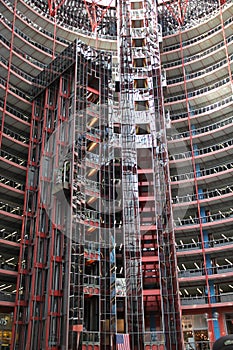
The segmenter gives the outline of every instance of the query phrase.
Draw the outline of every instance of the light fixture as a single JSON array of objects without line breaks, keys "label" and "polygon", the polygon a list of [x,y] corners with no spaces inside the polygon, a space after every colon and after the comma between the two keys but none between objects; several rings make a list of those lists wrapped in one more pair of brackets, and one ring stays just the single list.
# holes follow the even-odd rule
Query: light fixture
[{"label": "light fixture", "polygon": [[98,119],[97,117],[96,117],[92,119],[91,122],[87,125],[90,127],[91,127],[95,124]]},{"label": "light fixture", "polygon": [[226,258],[225,259],[225,260],[228,264],[233,265],[233,263]]},{"label": "light fixture", "polygon": [[7,285],[9,286],[6,286],[0,289],[0,291],[3,291],[4,290],[12,287],[12,285]]},{"label": "light fixture", "polygon": [[10,258],[4,262],[6,262],[6,263],[11,261],[15,259],[14,257]]},{"label": "light fixture", "polygon": [[91,176],[97,172],[97,169],[93,168],[88,174],[88,176]]},{"label": "light fixture", "polygon": [[96,147],[97,143],[96,142],[92,142],[92,143],[88,149],[89,153],[91,151]]},{"label": "light fixture", "polygon": [[94,196],[90,198],[87,203],[89,204],[94,202],[96,200],[96,196],[95,198]]}]

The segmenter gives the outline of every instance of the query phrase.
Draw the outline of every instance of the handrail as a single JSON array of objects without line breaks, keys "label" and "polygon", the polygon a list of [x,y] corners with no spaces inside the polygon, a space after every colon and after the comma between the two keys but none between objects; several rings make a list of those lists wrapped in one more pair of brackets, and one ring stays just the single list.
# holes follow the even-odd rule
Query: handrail
[{"label": "handrail", "polygon": [[[182,44],[184,48],[185,47],[186,47],[193,44],[193,43],[197,43],[202,40],[221,30],[222,26],[221,24],[206,32],[198,36],[183,42]],[[168,52],[172,50],[175,50],[180,48],[180,43],[179,43],[175,45],[166,46],[163,48],[163,52]],[[233,22],[233,18],[231,17],[224,22],[224,27]]]},{"label": "handrail", "polygon": [[8,204],[1,201],[0,204],[0,210],[2,210],[9,213],[16,215],[22,216],[23,214],[23,209],[18,206],[19,207],[11,206],[13,205],[8,205]]},{"label": "handrail", "polygon": [[[209,11],[205,12],[205,15],[201,16],[197,16],[196,18],[193,18],[193,16],[188,16],[187,15],[188,19],[184,25],[183,23],[182,30],[186,30],[199,25],[208,21],[206,20],[213,19],[219,12],[218,3],[215,3],[216,7],[217,8],[213,9],[212,4]],[[172,30],[163,31],[165,36],[171,35],[175,33],[179,30],[179,25],[173,19],[173,26]],[[226,3],[222,6],[223,8],[227,6],[229,4],[231,4],[231,0],[226,0]]]},{"label": "handrail", "polygon": [[[35,77],[31,76],[32,75],[27,74],[21,70],[16,67],[15,65],[11,64],[11,68],[10,66],[11,71],[12,71],[19,75],[29,82],[31,83],[35,83]],[[8,66],[8,61],[4,59],[4,58],[0,56],[0,62],[2,62],[7,68]]]},{"label": "handrail", "polygon": [[7,231],[4,229],[5,230],[0,230],[0,239],[6,240],[7,241],[11,241],[17,243],[19,243],[21,236],[20,232],[16,230],[12,232]]},{"label": "handrail", "polygon": [[[184,58],[184,62],[185,64],[193,61],[204,57],[215,51],[216,51],[225,45],[223,41],[214,46],[197,54],[191,56],[185,57]],[[162,64],[164,69],[173,67],[178,66],[182,64],[182,60],[181,59],[179,60],[173,61],[166,63]],[[233,42],[233,34],[226,39],[227,41],[227,43],[230,43],[232,40]]]},{"label": "handrail", "polygon": [[[204,176],[208,176],[211,175],[228,170],[233,170],[233,162],[229,163],[223,164],[220,164],[210,168],[200,170],[197,175],[197,179]],[[188,173],[173,175],[171,175],[170,179],[175,182],[176,181],[185,180],[189,180],[194,178],[194,172],[190,172]]]},{"label": "handrail", "polygon": [[[190,114],[191,117],[195,116],[196,117],[197,115],[212,111],[213,110],[217,108],[221,107],[228,103],[233,101],[233,96],[229,96],[222,100],[223,101],[215,102],[214,104],[208,105],[204,107],[196,109],[191,109]],[[170,118],[172,121],[186,118],[188,117],[188,113],[187,112],[183,113],[182,112],[177,114],[171,114],[170,112]]]},{"label": "handrail", "polygon": [[187,131],[180,133],[172,135],[171,136],[171,140],[184,139],[182,138],[190,137],[190,135],[194,136],[198,135],[223,127],[232,123],[233,123],[233,116],[230,117],[225,119],[224,119],[212,124],[210,124],[200,128],[192,130],[193,131]]},{"label": "handrail", "polygon": [[[194,295],[182,297],[180,298],[182,306],[183,305],[192,305],[196,303],[196,302],[200,304],[200,303],[204,304],[208,302],[208,298],[204,294],[202,295]],[[226,297],[227,301],[233,301],[233,292],[228,292],[226,293],[221,293],[218,295],[213,295],[209,298],[211,298],[211,302],[214,303],[222,302]]]},{"label": "handrail", "polygon": [[12,138],[21,142],[25,144],[28,144],[29,142],[29,138],[28,138],[17,133],[4,126],[3,130],[3,134],[4,133]]},{"label": "handrail", "polygon": [[[229,237],[205,241],[205,247],[206,245],[210,248],[214,246],[223,246],[231,244],[233,244],[233,236]],[[179,251],[184,251],[197,250],[202,248],[201,242],[189,242],[191,243],[177,244],[176,245],[176,250]]]},{"label": "handrail", "polygon": [[[17,88],[9,84],[9,85],[8,89],[14,93],[15,93],[20,97],[21,97],[27,101],[30,101],[30,97],[25,93]],[[6,89],[7,83],[7,81],[5,79],[1,78],[0,79],[0,84],[2,84]]]},{"label": "handrail", "polygon": [[13,24],[9,21],[3,16],[1,16],[1,17],[7,26],[9,27],[10,31],[14,31],[17,34],[22,38],[32,45],[43,51],[52,56],[53,52],[47,47],[33,40],[19,29],[18,28],[14,26],[14,28],[13,29]]},{"label": "handrail", "polygon": [[207,199],[216,197],[223,196],[223,195],[233,193],[233,185],[226,185],[228,186],[212,190],[203,191],[203,193],[198,194],[198,197],[195,193],[190,195],[191,194],[188,194],[184,196],[177,196],[172,198],[173,202],[173,204],[184,203],[192,201],[196,201],[197,199],[201,200],[203,199]]},{"label": "handrail", "polygon": [[[192,277],[199,276],[205,274],[205,269],[203,268],[197,269],[190,269],[182,270],[178,271],[178,278],[187,277]],[[224,270],[224,272],[232,272],[233,270],[233,265],[231,264],[225,264],[227,265],[215,266],[207,267],[206,270],[208,274],[209,275],[216,274],[222,270]],[[225,271],[226,270],[228,271]]]},{"label": "handrail", "polygon": [[216,221],[220,221],[224,220],[229,219],[229,218],[233,220],[233,209],[231,208],[230,207],[231,210],[224,212],[220,211],[217,213],[206,216],[204,216],[200,218],[190,216],[187,218],[182,219],[178,218],[174,220],[174,225],[175,227],[179,227],[185,225],[197,225],[202,223],[203,224]]},{"label": "handrail", "polygon": [[[188,97],[191,98],[205,93],[215,89],[224,85],[230,82],[230,78],[228,76],[227,78],[220,80],[213,84],[212,85],[189,92],[188,93]],[[164,102],[165,104],[168,103],[180,101],[185,99],[186,98],[185,94],[180,94],[182,95],[177,95],[165,98]]]},{"label": "handrail", "polygon": [[[27,122],[30,123],[30,119],[31,119],[29,115],[27,115],[22,112],[20,112],[14,108],[10,107],[12,106],[6,105],[6,111],[17,117],[22,120]],[[0,108],[4,108],[4,102],[0,100]]]},{"label": "handrail", "polygon": [[15,294],[10,292],[4,292],[0,291],[0,300],[2,301],[15,302]]},{"label": "handrail", "polygon": [[19,165],[22,166],[26,167],[27,166],[27,162],[26,160],[19,157],[17,157],[5,151],[1,150],[0,151],[0,156]]},{"label": "handrail", "polygon": [[[38,61],[27,54],[26,54],[21,50],[18,48],[14,46],[13,47],[13,51],[20,55],[25,61],[25,59],[43,69],[47,68],[46,67],[46,65]],[[5,38],[1,33],[0,36],[0,40],[3,41],[10,49],[10,41]],[[1,58],[2,62],[4,59],[7,63],[6,65],[8,66],[8,61],[3,58]],[[17,67],[13,65],[13,67],[14,67],[16,68]]]},{"label": "handrail", "polygon": [[[201,76],[211,72],[221,67],[222,67],[228,63],[228,61],[226,58],[214,64],[196,72],[192,73],[186,75],[186,79],[187,81]],[[170,79],[167,79],[167,85],[170,85],[185,81],[184,80],[184,77],[182,76],[179,77]],[[233,60],[233,55],[230,55],[229,57],[229,61],[232,62]]]},{"label": "handrail", "polygon": [[[208,146],[201,149],[195,150],[194,155],[194,156],[198,156],[210,153],[221,150],[225,148],[229,147],[233,145],[233,139],[229,139],[227,140],[217,144]],[[169,158],[171,160],[186,159],[192,157],[192,152],[190,151],[185,152],[176,154],[174,154],[170,155]]]},{"label": "handrail", "polygon": [[[33,27],[38,31],[52,38],[52,39],[54,38],[53,33],[49,32],[35,23],[30,19],[22,14],[18,9],[17,11],[17,15],[23,20]],[[70,43],[69,41],[63,38],[57,36],[56,39],[58,41],[67,45],[71,44]],[[6,0],[5,3],[8,7],[10,7],[13,12],[13,7],[11,3],[10,2]]]},{"label": "handrail", "polygon": [[7,178],[1,175],[0,176],[0,183],[2,183],[8,186],[15,188],[15,189],[24,191],[25,189],[25,185],[17,182],[13,180]]},{"label": "handrail", "polygon": [[[78,33],[90,36],[94,36],[94,35],[91,30],[91,26],[90,25],[85,29],[78,28],[77,26],[81,24],[78,21],[79,16],[75,16],[76,20],[77,21],[74,21],[73,10],[73,8],[71,8],[72,14],[71,12],[68,14],[64,12],[60,8],[57,12],[57,20],[58,24],[65,28],[66,28],[76,33]],[[23,1],[31,6],[29,7],[31,7],[35,8],[38,13],[50,20],[51,20],[51,18],[49,14],[49,11],[42,11],[41,6],[42,4],[43,6],[43,1],[35,1],[25,0]],[[103,28],[103,30],[109,31],[109,34],[98,32],[98,37],[104,39],[112,40],[116,40],[116,29],[109,25],[109,28]],[[109,20],[113,19],[110,23],[115,24],[114,19],[117,17],[113,16],[109,18]],[[66,10],[70,8],[67,4],[66,7],[65,5]],[[43,7],[47,7],[47,3]]]}]

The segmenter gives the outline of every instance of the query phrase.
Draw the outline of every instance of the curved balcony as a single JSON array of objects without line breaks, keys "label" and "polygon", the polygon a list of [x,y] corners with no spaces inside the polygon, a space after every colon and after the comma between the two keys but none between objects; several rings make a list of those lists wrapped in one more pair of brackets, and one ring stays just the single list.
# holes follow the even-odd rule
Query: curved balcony
[{"label": "curved balcony", "polygon": [[[193,73],[187,74],[186,73],[186,78],[185,76],[187,82],[196,78],[202,77],[203,76],[209,73],[216,71],[216,70],[225,66],[227,66],[228,62],[228,61],[226,58],[218,62],[213,65],[209,66],[208,67]],[[167,78],[167,86],[179,83],[184,82],[184,77],[182,76],[179,77],[170,79]],[[233,55],[230,55],[229,57],[229,61],[232,62],[233,60]]]},{"label": "curved balcony", "polygon": [[26,167],[25,168],[26,171],[27,162],[26,160],[19,157],[17,157],[5,151],[1,150],[0,152],[0,156],[5,159],[18,165],[22,167]]},{"label": "curved balcony", "polygon": [[[202,245],[201,242],[191,242],[193,243],[176,244],[176,248],[177,252],[181,252],[193,250],[198,250],[202,249]],[[206,240],[205,245],[208,245],[208,247],[213,247],[213,243],[214,245],[214,247],[218,247],[223,246],[223,247],[227,245],[233,245],[233,236],[229,237],[217,239],[214,239],[214,243],[212,240],[211,241],[207,241]]]},{"label": "curved balcony", "polygon": [[[7,112],[14,118],[19,118],[22,122],[26,122],[28,127],[29,125],[30,127],[30,119],[31,117],[25,113],[21,112],[14,108],[8,105],[6,105],[6,112]],[[4,102],[0,100],[0,108],[4,109]]]},{"label": "curved balcony", "polygon": [[219,195],[220,197],[222,196],[233,193],[233,185],[226,185],[228,186],[212,190],[206,190],[202,193],[197,196],[196,194],[188,194],[184,196],[177,196],[172,198],[173,204],[185,203],[199,200],[212,199],[218,199]]},{"label": "curved balcony", "polygon": [[[206,271],[208,275],[209,276],[214,274],[229,273],[233,272],[233,265],[231,264],[227,264],[225,265],[212,267],[204,269],[203,268],[197,269],[189,269],[178,271],[178,278],[189,278],[206,275]],[[221,278],[221,276],[218,277]]]},{"label": "curved balcony", "polygon": [[23,215],[23,209],[18,206],[17,207],[12,205],[10,205],[1,201],[0,204],[0,210],[2,211],[6,211],[4,212],[12,214],[16,215],[21,216]]},{"label": "curved balcony", "polygon": [[184,226],[190,226],[203,224],[215,222],[220,222],[225,220],[228,219],[233,222],[233,210],[231,207],[229,211],[222,212],[222,211],[206,216],[201,217],[203,218],[198,218],[190,216],[187,218],[182,219],[178,218],[179,219],[174,220],[174,225],[175,227]]},{"label": "curved balcony", "polygon": [[[83,11],[81,5],[77,7],[68,3],[66,5],[58,9],[56,19],[59,26],[75,33],[82,34],[86,36],[93,36],[90,23],[89,21],[83,21]],[[111,40],[116,39],[116,14],[113,16],[111,12],[115,9],[111,6],[109,9],[110,13],[105,14],[104,21],[104,25],[101,26],[98,31],[98,37],[102,39],[107,39]],[[49,12],[48,7],[48,3],[46,2],[35,0],[32,1],[28,0],[20,1],[23,2],[47,21],[52,24],[52,18]],[[105,22],[105,17],[109,20]]]},{"label": "curved balcony", "polygon": [[[28,95],[22,91],[17,88],[12,86],[13,85],[9,85],[8,88],[9,91],[14,93],[19,97],[27,101],[30,101],[30,99],[29,95]],[[0,83],[5,89],[7,85],[7,81],[5,79],[1,78],[0,79]]]},{"label": "curved balcony", "polygon": [[[213,145],[200,149],[194,151],[193,154],[196,157],[203,155],[213,154],[213,152],[215,152],[220,151],[232,146],[233,144],[233,139],[229,139],[229,140]],[[192,152],[190,151],[185,152],[171,155],[170,154],[169,159],[171,161],[173,161],[183,159],[188,159],[192,157]]]},{"label": "curved balcony", "polygon": [[[196,97],[206,93],[223,86],[229,83],[230,82],[230,78],[228,76],[227,78],[220,80],[213,84],[209,86],[207,86],[203,88],[198,89],[194,91],[188,92],[188,98]],[[176,102],[178,102],[186,99],[186,95],[184,94],[180,94],[182,95],[178,95],[165,98],[164,101],[165,104]]]},{"label": "curved balcony", "polygon": [[[201,108],[195,109],[191,109],[190,113],[190,117],[192,118],[196,118],[200,115],[205,113],[208,112],[214,111],[214,110],[222,107],[232,102],[233,101],[233,97],[231,96],[229,96],[222,100],[213,104]],[[188,118],[188,114],[187,112],[183,113],[182,112],[177,114],[171,114],[171,111],[170,113],[170,117],[172,121],[177,121],[181,119]]]},{"label": "curved balcony", "polygon": [[0,231],[0,239],[7,241],[13,242],[15,243],[19,243],[19,242],[21,238],[21,234],[19,230],[12,230],[12,232],[11,232],[5,228],[1,228]]},{"label": "curved balcony", "polygon": [[191,131],[187,131],[171,135],[171,140],[177,140],[186,138],[190,138],[191,134],[193,137],[203,134],[208,133],[217,129],[223,128],[232,124],[233,124],[233,116],[230,117],[222,120],[221,120],[215,123],[204,126]]},{"label": "curved balcony", "polygon": [[36,48],[42,51],[46,54],[52,57],[53,53],[52,50],[45,46],[33,40],[18,28],[14,26],[14,28],[13,27],[11,22],[9,21],[4,17],[2,17],[2,19],[6,26],[11,33],[13,29],[14,29],[15,36],[18,38],[21,38],[24,43],[26,42],[29,46]]},{"label": "curved balcony", "polygon": [[[16,46],[13,46],[13,52],[23,60],[25,61],[25,60],[30,64],[34,66],[36,66],[42,70],[46,68],[46,65],[27,54]],[[32,81],[33,77],[24,73],[24,76],[22,72],[22,71],[18,69],[15,65],[11,64],[11,69],[26,79],[26,77],[28,77],[27,79],[28,81]],[[7,47],[10,51],[11,46],[11,42],[5,38],[1,33],[0,35],[0,39]],[[8,61],[6,60],[1,56],[1,60],[7,67],[8,65]]]},{"label": "curved balcony", "polygon": [[[183,31],[187,32],[191,34],[196,35],[196,33],[197,27],[201,25],[204,29],[207,25],[207,31],[209,28],[209,22],[213,20],[219,12],[219,6],[218,2],[215,2],[215,4],[210,4],[205,1],[202,2],[201,5],[203,9],[203,13],[201,17],[199,11],[195,16],[195,8],[199,9],[200,0],[199,2],[195,4],[196,3],[192,2],[194,11],[193,10],[190,14],[189,11],[187,16],[188,20],[184,23],[182,27]],[[168,28],[166,21],[163,27],[163,29],[164,35],[169,36],[171,36],[170,35],[175,37],[179,32],[179,26],[177,22],[176,23],[174,18],[170,15],[169,21],[172,27],[170,31],[169,26]],[[223,11],[227,12],[227,7],[232,4],[230,0],[226,0],[226,2],[222,7]],[[207,10],[205,9],[205,5],[207,5]],[[165,26],[167,27],[165,29],[164,26]],[[192,32],[192,28],[194,29]]]},{"label": "curved balcony", "polygon": [[[193,38],[187,40],[182,43],[184,48],[185,47],[190,46],[196,43],[198,44],[199,42],[204,40],[205,39],[209,39],[210,36],[217,33],[218,32],[220,32],[222,28],[222,27],[221,23],[210,30],[198,36],[196,36]],[[163,49],[163,52],[168,52],[176,50],[180,48],[180,43],[176,43],[178,44],[167,46],[166,45]],[[233,21],[232,17],[229,17],[224,23],[225,27]],[[211,17],[214,18],[219,13],[217,10],[216,8],[216,12],[211,12]],[[206,18],[205,16],[201,19],[200,24],[206,22]],[[230,4],[230,0],[226,1]],[[189,18],[189,22],[190,24],[190,20]],[[190,25],[189,29],[191,27]]]},{"label": "curved balcony", "polygon": [[[192,63],[192,61],[199,60],[207,56],[225,46],[225,44],[223,41],[197,54],[186,57],[184,57],[184,62],[185,66],[187,63]],[[164,69],[167,69],[175,67],[177,68],[182,65],[182,59],[174,61],[166,63],[165,63],[162,65]],[[233,35],[232,35],[227,38],[226,39],[227,44],[231,43],[233,40]]]},{"label": "curved balcony", "polygon": [[[196,177],[197,181],[202,179],[201,178],[203,177],[215,175],[218,173],[224,173],[232,170],[233,172],[233,162],[229,162],[231,163],[220,164],[210,168],[202,169],[198,172],[198,176],[196,173]],[[172,175],[171,176],[170,178],[172,182],[176,182],[183,181],[187,180],[187,181],[191,180],[195,178],[194,173],[195,172],[190,172],[188,173]]]},{"label": "curved balcony", "polygon": [[[15,303],[15,294],[10,292],[6,292],[0,291],[0,301]],[[14,306],[14,305],[15,304],[11,305]]]},{"label": "curved balcony", "polygon": [[[202,295],[195,295],[197,296],[182,297],[180,298],[182,307],[183,306],[187,305],[191,306],[201,304],[207,304],[208,302],[208,298]],[[221,294],[213,296],[211,296],[211,303],[218,303],[229,302],[233,302],[233,293],[221,293]]]},{"label": "curved balcony", "polygon": [[[36,32],[37,37],[39,32],[40,33],[44,36],[51,38],[51,40],[54,40],[54,35],[53,33],[48,31],[32,21],[29,17],[27,17],[22,13],[18,10],[16,16],[17,14],[18,19],[21,19],[23,23],[24,22],[27,27],[29,26],[33,28]],[[68,46],[70,42],[67,40],[63,38],[56,36],[56,40]],[[13,4],[8,1],[5,1],[5,6],[7,6],[13,14],[14,9],[12,5]]]},{"label": "curved balcony", "polygon": [[27,146],[29,142],[29,138],[26,137],[17,133],[6,127],[3,128],[3,133],[8,136],[15,140],[20,142],[21,143],[25,144]]}]

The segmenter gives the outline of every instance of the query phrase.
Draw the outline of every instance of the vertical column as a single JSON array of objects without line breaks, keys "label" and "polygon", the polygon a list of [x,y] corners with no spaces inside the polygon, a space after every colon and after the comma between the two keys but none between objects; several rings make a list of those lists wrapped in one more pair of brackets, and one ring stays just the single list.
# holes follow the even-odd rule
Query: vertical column
[{"label": "vertical column", "polygon": [[131,2],[123,0],[118,4],[119,32],[119,56],[121,61],[119,65],[120,81],[119,108],[121,124],[121,133],[122,181],[123,217],[123,225],[125,257],[126,299],[126,318],[125,333],[130,335],[130,343],[132,349],[143,349],[143,340],[144,322],[142,292],[141,259],[139,212],[138,191],[137,168],[136,140],[134,94],[133,87],[133,78],[132,69],[133,65],[132,56],[132,41],[131,30],[132,26],[131,9]]}]

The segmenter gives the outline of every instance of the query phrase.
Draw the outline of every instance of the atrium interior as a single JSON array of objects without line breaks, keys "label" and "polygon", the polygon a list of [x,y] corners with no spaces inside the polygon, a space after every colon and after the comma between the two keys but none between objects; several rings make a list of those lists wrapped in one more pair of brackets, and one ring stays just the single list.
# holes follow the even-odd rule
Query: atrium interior
[{"label": "atrium interior", "polygon": [[233,4],[231,0],[121,0],[117,2],[113,0],[1,0],[0,69],[1,160],[0,177],[0,349],[7,350],[185,350],[211,350],[215,340],[227,334],[233,334],[233,176],[233,43]]}]

